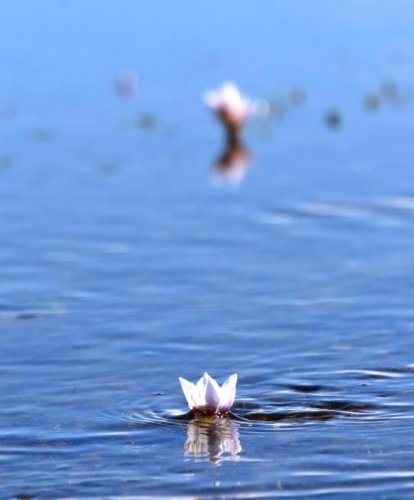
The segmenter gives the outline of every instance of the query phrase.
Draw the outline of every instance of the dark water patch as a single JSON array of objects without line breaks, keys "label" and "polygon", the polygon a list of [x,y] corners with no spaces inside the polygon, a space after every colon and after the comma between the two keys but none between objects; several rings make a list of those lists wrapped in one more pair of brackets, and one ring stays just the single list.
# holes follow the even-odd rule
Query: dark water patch
[{"label": "dark water patch", "polygon": [[375,93],[369,93],[364,97],[363,102],[365,109],[372,112],[377,110],[380,107],[381,103],[381,99],[379,95]]},{"label": "dark water patch", "polygon": [[325,115],[325,123],[327,127],[333,130],[339,130],[342,126],[343,122],[343,118],[341,112],[335,109],[333,109],[328,111]]},{"label": "dark water patch", "polygon": [[35,141],[41,143],[49,143],[53,141],[54,137],[54,133],[51,129],[43,127],[36,127],[32,132],[32,136]]},{"label": "dark water patch", "polygon": [[312,411],[297,411],[290,413],[258,413],[246,414],[242,418],[251,421],[257,421],[276,422],[280,421],[301,420],[309,420],[313,421],[324,420],[330,420],[335,418],[339,416],[340,412],[333,411],[327,410],[316,410]]},{"label": "dark water patch", "polygon": [[36,313],[32,311],[28,311],[17,314],[16,313],[15,319],[20,320],[24,320],[33,319],[37,317],[37,313]]},{"label": "dark water patch", "polygon": [[384,81],[374,90],[366,94],[363,100],[364,107],[369,111],[376,111],[380,106],[387,105],[399,110],[406,108],[412,97],[410,89],[392,79],[389,79]]},{"label": "dark water patch", "polygon": [[357,411],[355,412],[366,410],[379,409],[380,407],[379,405],[368,403],[355,402],[343,401],[324,401],[324,402],[309,404],[315,408],[324,408],[336,410],[347,411]]},{"label": "dark water patch", "polygon": [[328,390],[328,388],[324,386],[320,385],[316,385],[296,384],[293,384],[286,386],[290,389],[297,392],[302,393],[311,393],[324,391]]},{"label": "dark water patch", "polygon": [[237,410],[237,411],[242,410],[253,410],[261,408],[261,404],[253,401],[236,401],[233,408]]},{"label": "dark water patch", "polygon": [[66,308],[62,306],[56,305],[49,308],[33,308],[27,309],[23,308],[19,310],[21,308],[15,307],[5,306],[2,308],[0,308],[0,321],[12,321],[16,320],[18,321],[33,320],[41,318],[53,317],[67,314],[68,312]]},{"label": "dark water patch", "polygon": [[146,130],[150,131],[156,128],[158,124],[158,120],[157,119],[153,114],[149,113],[143,113],[137,117],[136,120],[136,125],[139,129]]},{"label": "dark water patch", "polygon": [[111,176],[115,175],[119,172],[120,168],[120,167],[117,163],[113,162],[104,162],[100,164],[99,164],[97,168],[99,173],[104,176]]},{"label": "dark water patch", "polygon": [[287,408],[281,411],[274,412],[270,411],[262,412],[256,412],[243,414],[240,418],[255,421],[277,422],[278,421],[295,421],[295,423],[302,421],[310,421],[329,420],[346,417],[362,418],[367,415],[372,415],[373,412],[378,412],[383,408],[378,404],[344,401],[320,401],[322,402],[308,403],[301,410],[290,410]]},{"label": "dark water patch", "polygon": [[380,87],[380,94],[384,102],[391,104],[394,108],[398,109],[402,109],[406,107],[412,97],[410,90],[406,89],[394,80],[390,79],[383,82]]}]

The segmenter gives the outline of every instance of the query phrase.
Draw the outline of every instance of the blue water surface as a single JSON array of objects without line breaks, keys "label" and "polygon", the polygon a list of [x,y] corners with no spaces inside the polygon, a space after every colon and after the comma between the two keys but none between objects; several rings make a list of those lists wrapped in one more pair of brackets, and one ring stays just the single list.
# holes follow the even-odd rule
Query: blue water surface
[{"label": "blue water surface", "polygon": [[[8,498],[116,497],[233,498],[411,498],[414,492],[414,453],[410,437],[414,430],[414,314],[412,296],[414,286],[413,91],[414,8],[411,1],[216,1],[145,2],[98,0],[22,1],[3,1],[0,11],[0,350],[1,497]],[[243,144],[252,162],[238,178],[215,166],[225,147],[219,124],[202,102],[204,92],[231,80],[268,111],[252,117],[245,131]],[[235,371],[239,377],[233,416],[215,421],[175,418],[189,411],[178,381],[179,375],[195,382],[206,370],[221,382]],[[115,82],[124,74],[137,75],[132,95],[120,95]]]}]

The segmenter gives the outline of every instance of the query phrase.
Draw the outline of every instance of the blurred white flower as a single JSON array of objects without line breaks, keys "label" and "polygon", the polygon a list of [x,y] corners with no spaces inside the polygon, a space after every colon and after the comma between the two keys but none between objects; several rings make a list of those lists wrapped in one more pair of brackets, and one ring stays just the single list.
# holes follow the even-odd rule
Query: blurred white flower
[{"label": "blurred white flower", "polygon": [[137,74],[132,70],[125,70],[117,76],[115,83],[117,92],[119,96],[125,97],[129,97],[135,94],[137,86],[138,80]]},{"label": "blurred white flower", "polygon": [[203,99],[206,105],[215,112],[227,127],[239,128],[244,124],[249,115],[256,111],[256,106],[254,102],[241,94],[238,88],[235,84],[229,82],[222,85],[218,90],[206,92]]},{"label": "blurred white flower", "polygon": [[207,414],[224,414],[228,412],[233,404],[236,392],[237,374],[231,375],[220,387],[216,381],[205,372],[196,385],[183,378],[179,378],[182,388],[190,409],[199,412]]}]

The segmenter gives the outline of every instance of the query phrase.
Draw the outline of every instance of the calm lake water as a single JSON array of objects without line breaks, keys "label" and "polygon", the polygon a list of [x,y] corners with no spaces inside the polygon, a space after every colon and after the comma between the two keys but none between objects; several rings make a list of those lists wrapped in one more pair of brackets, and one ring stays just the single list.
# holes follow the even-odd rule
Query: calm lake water
[{"label": "calm lake water", "polygon": [[[412,1],[239,1],[151,2],[80,0],[32,2],[5,0],[0,9],[0,396],[0,497],[5,498],[111,497],[226,498],[412,498],[414,494],[414,257],[414,93],[414,7]],[[224,150],[222,129],[201,102],[204,91],[233,79],[250,97],[261,100],[266,113],[253,118],[245,131],[244,158],[251,157],[250,167],[234,176],[231,167],[215,165]],[[206,370],[220,382],[236,371],[239,377],[233,416],[212,422],[178,418],[189,410],[177,378],[198,379]]]}]

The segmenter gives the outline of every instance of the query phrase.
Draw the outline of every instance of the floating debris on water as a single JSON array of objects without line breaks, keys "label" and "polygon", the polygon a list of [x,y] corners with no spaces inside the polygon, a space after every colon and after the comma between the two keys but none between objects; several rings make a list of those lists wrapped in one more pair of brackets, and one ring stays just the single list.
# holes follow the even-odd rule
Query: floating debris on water
[{"label": "floating debris on water", "polygon": [[376,111],[379,107],[381,103],[381,99],[380,99],[379,95],[375,94],[372,93],[365,96],[363,101],[364,105],[365,108],[370,111]]},{"label": "floating debris on water", "polygon": [[306,100],[306,95],[305,93],[302,89],[296,88],[292,90],[288,96],[288,99],[291,105],[297,106],[302,105]]},{"label": "floating debris on water", "polygon": [[133,96],[136,92],[138,80],[137,74],[132,70],[126,70],[117,76],[115,83],[116,89],[117,94],[121,97],[129,97]]},{"label": "floating debris on water", "polygon": [[326,113],[325,118],[325,122],[328,127],[334,130],[335,130],[339,129],[342,125],[342,117],[339,111],[335,110],[331,110]]},{"label": "floating debris on water", "polygon": [[139,128],[148,130],[153,129],[155,128],[157,124],[157,120],[156,119],[152,114],[148,113],[144,113],[137,118],[136,123]]},{"label": "floating debris on water", "polygon": [[104,162],[100,164],[98,168],[100,173],[104,175],[109,176],[117,174],[119,170],[119,166],[116,163],[112,162]]},{"label": "floating debris on water", "polygon": [[363,102],[365,108],[370,111],[374,111],[378,109],[381,104],[389,104],[395,108],[400,109],[404,108],[407,104],[410,98],[410,92],[401,88],[394,80],[390,79],[384,81],[378,88],[377,90],[369,93],[364,97]]},{"label": "floating debris on water", "polygon": [[54,135],[51,129],[42,127],[36,127],[32,132],[32,136],[37,142],[41,142],[45,143],[50,142],[54,139]]}]

